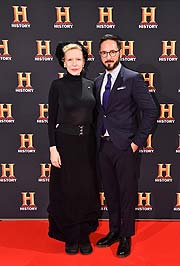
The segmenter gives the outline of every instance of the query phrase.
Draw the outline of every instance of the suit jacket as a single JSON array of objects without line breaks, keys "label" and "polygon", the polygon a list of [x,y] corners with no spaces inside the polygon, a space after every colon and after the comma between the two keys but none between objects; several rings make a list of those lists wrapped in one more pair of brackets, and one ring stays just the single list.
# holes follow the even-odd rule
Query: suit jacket
[{"label": "suit jacket", "polygon": [[[102,131],[103,119],[107,120],[106,121],[106,126],[109,134],[112,141],[115,146],[122,150],[128,149],[132,141],[140,147],[144,145],[148,136],[151,132],[157,118],[158,114],[157,108],[153,99],[147,87],[141,74],[121,66],[120,71],[114,84],[109,97],[107,109],[105,111],[101,105],[100,96],[100,92],[103,80],[105,73],[97,77],[95,81],[95,93],[97,104],[97,140],[98,148],[100,145],[100,140]],[[139,119],[140,113],[141,115],[141,119]]]}]

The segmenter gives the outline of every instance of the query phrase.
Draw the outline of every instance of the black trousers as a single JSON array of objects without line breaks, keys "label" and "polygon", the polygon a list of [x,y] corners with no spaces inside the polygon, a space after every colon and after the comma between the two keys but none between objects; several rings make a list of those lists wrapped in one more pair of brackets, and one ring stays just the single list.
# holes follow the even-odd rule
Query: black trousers
[{"label": "black trousers", "polygon": [[137,191],[138,183],[137,172],[138,166],[137,153],[133,153],[133,152],[130,146],[128,150],[120,150],[114,146],[114,144],[110,141],[102,140],[99,155],[99,160],[100,168],[105,196],[109,214],[109,228],[111,232],[118,232],[122,236],[126,236],[126,237],[134,235],[135,231],[135,209],[137,197]]}]

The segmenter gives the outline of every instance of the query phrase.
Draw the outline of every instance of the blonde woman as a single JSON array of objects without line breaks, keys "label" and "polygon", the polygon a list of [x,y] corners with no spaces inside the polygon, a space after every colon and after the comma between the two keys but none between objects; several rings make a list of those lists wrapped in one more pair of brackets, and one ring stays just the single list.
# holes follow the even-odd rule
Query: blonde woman
[{"label": "blonde woman", "polygon": [[65,242],[65,251],[69,254],[75,254],[79,252],[84,255],[92,253],[92,246],[89,239],[89,234],[96,229],[98,225],[99,207],[98,184],[96,174],[95,159],[94,112],[96,103],[93,93],[94,82],[85,78],[82,75],[88,56],[87,50],[77,41],[72,43],[61,43],[57,46],[56,55],[61,66],[67,70],[67,74],[62,78],[53,81],[49,93],[49,116],[48,127],[50,147],[50,158],[52,166],[51,168],[49,192],[49,204],[48,208],[49,216],[49,236],[58,240]]}]

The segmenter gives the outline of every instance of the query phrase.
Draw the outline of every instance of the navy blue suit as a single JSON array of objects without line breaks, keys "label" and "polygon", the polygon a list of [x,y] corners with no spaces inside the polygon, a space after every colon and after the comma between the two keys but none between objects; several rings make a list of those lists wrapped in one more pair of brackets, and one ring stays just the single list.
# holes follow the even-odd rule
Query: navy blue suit
[{"label": "navy blue suit", "polygon": [[[137,192],[137,152],[133,153],[131,146],[131,142],[133,142],[140,147],[144,145],[148,136],[151,132],[157,118],[157,108],[151,95],[149,92],[141,74],[121,66],[121,68],[110,94],[106,111],[102,108],[100,97],[100,92],[103,80],[105,74],[98,76],[95,81],[97,106],[97,141],[99,153],[99,157],[100,169],[109,213],[110,223],[110,231],[114,231],[119,232],[120,236],[130,236],[134,234],[135,209]],[[103,119],[104,119],[111,141],[104,141],[101,137],[102,133]]]},{"label": "navy blue suit", "polygon": [[[96,91],[96,97],[98,105],[97,135],[98,145],[100,144],[100,138],[102,130],[102,123],[103,119],[106,119],[106,123],[107,129],[115,146],[122,150],[126,150],[132,141],[140,147],[144,145],[148,136],[151,131],[155,121],[157,117],[157,109],[155,104],[144,82],[142,75],[134,71],[128,69],[122,66],[119,74],[112,89],[109,99],[108,106],[105,113],[100,102],[100,91],[104,75],[100,75],[95,81]],[[143,118],[139,124],[137,115],[140,110],[143,114]]]}]

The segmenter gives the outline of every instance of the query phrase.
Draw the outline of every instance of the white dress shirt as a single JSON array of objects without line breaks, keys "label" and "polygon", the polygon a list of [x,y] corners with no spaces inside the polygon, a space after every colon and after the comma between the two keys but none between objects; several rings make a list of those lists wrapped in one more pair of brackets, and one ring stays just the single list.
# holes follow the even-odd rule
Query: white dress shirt
[{"label": "white dress shirt", "polygon": [[[112,89],[112,88],[119,73],[121,68],[121,63],[119,62],[118,66],[110,72],[111,71],[106,70],[106,72],[104,76],[103,83],[102,83],[100,95],[101,103],[102,104],[103,96],[104,90],[105,92],[105,88],[107,81],[107,75],[110,74],[111,74],[112,78],[111,76],[111,91]],[[104,135],[105,136],[109,136],[107,129]]]}]

